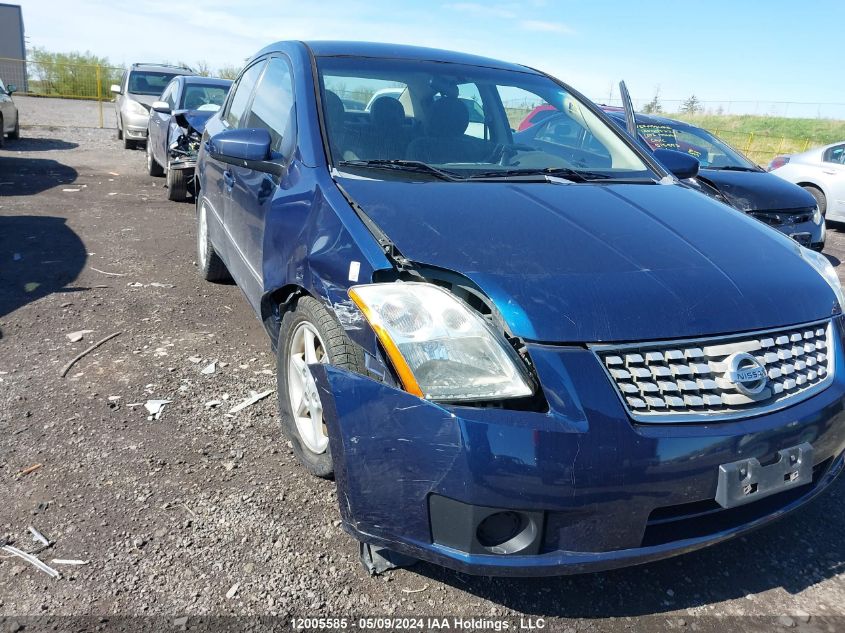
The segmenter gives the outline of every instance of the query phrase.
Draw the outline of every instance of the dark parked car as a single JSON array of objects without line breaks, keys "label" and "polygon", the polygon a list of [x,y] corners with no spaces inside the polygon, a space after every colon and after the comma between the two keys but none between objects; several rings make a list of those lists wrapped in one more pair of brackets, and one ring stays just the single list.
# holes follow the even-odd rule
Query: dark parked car
[{"label": "dark parked car", "polygon": [[167,176],[168,199],[177,201],[186,199],[193,191],[194,170],[201,136],[206,122],[220,107],[225,99],[232,82],[228,80],[193,76],[176,76],[168,84],[157,101],[152,103],[148,124],[148,140],[146,148],[148,173],[152,176]]},{"label": "dark parked car", "polygon": [[11,96],[16,91],[16,87],[13,83],[6,87],[0,79],[0,147],[2,147],[6,136],[11,139],[16,139],[20,137],[19,112]]},{"label": "dark parked car", "polygon": [[[688,178],[699,168],[696,159],[678,152],[644,149],[573,88],[527,67],[464,54],[385,44],[284,41],[265,48],[246,64],[220,112],[208,120],[197,164],[198,265],[203,278],[217,281],[231,274],[264,324],[276,354],[280,421],[297,457],[312,474],[335,477],[344,529],[362,542],[362,561],[375,572],[417,557],[471,573],[521,575],[574,573],[634,564],[690,551],[755,529],[799,507],[825,489],[842,470],[845,445],[842,288],[828,259],[677,181],[663,165]],[[516,141],[504,104],[554,107],[592,141],[567,147]],[[367,112],[347,112],[341,100],[364,85],[371,91],[400,86],[408,93],[401,99],[382,99]],[[484,138],[469,135],[468,97],[483,109]]]},{"label": "dark parked car", "polygon": [[[651,149],[663,148],[681,151],[696,157],[701,165],[699,175],[690,183],[704,193],[719,199],[792,237],[804,246],[821,251],[825,242],[826,228],[824,219],[814,197],[803,189],[768,173],[714,135],[704,129],[676,120],[652,115],[636,114],[638,132]],[[607,108],[607,112],[624,130],[625,116],[623,111]]]}]

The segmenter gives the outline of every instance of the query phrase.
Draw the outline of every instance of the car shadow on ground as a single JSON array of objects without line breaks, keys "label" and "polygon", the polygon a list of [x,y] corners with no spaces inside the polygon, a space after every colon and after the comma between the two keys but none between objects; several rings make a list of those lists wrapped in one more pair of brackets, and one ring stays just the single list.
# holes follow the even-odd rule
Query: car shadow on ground
[{"label": "car shadow on ground", "polygon": [[79,147],[78,143],[50,138],[30,138],[23,136],[18,139],[7,139],[2,150],[11,151],[25,151],[30,152],[60,150],[69,150]]},{"label": "car shadow on ground", "polygon": [[64,218],[44,216],[0,216],[0,318],[29,303],[56,292],[76,292],[83,289],[66,289],[67,285],[75,280],[83,268],[87,259],[87,252],[84,244],[78,235],[68,227]]},{"label": "car shadow on ground", "polygon": [[0,197],[9,196],[35,195],[55,186],[74,182],[79,173],[72,167],[51,159],[29,158],[23,158],[15,156],[4,156],[0,151]]},{"label": "car shadow on ground", "polygon": [[841,537],[845,491],[845,478],[841,478],[816,500],[782,520],[743,537],[686,555],[649,564],[607,572],[553,578],[521,579],[474,577],[448,570],[426,563],[420,563],[411,568],[413,572],[526,614],[573,618],[624,617],[663,613],[748,597],[753,601],[756,594],[780,587],[792,596],[845,570],[845,541]]}]

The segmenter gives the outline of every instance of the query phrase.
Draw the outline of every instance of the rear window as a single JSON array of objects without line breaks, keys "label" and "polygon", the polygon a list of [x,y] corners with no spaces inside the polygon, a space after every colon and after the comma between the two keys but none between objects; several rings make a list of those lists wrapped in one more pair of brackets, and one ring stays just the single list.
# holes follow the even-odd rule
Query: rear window
[{"label": "rear window", "polygon": [[128,92],[133,94],[155,96],[161,95],[164,89],[171,80],[177,73],[134,71],[130,73],[128,84]]}]

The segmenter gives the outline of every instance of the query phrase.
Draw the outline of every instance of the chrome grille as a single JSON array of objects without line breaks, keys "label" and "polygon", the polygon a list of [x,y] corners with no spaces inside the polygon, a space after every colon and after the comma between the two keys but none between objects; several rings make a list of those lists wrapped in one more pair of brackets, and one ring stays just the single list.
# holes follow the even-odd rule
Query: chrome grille
[{"label": "chrome grille", "polygon": [[[757,415],[793,404],[810,396],[827,386],[833,380],[834,364],[832,322],[824,321],[797,327],[733,336],[691,340],[609,346],[601,345],[592,347],[614,384],[631,417],[635,420],[657,422],[689,422]],[[765,387],[756,394],[737,386],[730,365],[740,355],[750,355],[762,366],[766,375]]]}]

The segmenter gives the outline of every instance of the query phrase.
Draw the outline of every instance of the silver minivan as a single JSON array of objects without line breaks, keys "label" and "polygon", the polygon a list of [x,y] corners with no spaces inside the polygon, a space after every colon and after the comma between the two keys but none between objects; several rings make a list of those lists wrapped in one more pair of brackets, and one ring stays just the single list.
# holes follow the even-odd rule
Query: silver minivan
[{"label": "silver minivan", "polygon": [[115,109],[118,139],[123,139],[125,149],[129,149],[139,144],[143,146],[146,142],[150,107],[153,102],[158,100],[164,89],[175,75],[194,75],[194,71],[188,67],[163,64],[136,63],[124,72],[120,84],[111,85],[111,92],[115,94]]}]

